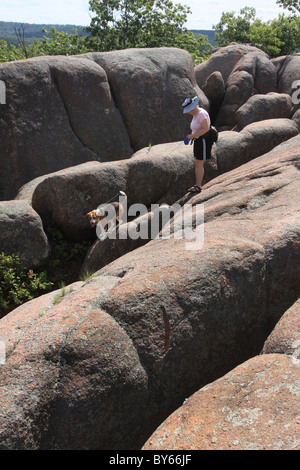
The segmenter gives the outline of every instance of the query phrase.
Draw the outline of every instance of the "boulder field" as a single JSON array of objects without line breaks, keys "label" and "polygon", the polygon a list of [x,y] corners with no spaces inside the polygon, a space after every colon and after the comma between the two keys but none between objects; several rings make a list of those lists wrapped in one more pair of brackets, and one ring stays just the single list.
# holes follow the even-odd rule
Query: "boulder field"
[{"label": "boulder field", "polygon": [[[0,64],[0,79],[5,83],[6,104],[0,104],[0,200],[13,199],[22,186],[37,177],[73,166],[92,161],[105,162],[118,161],[130,158],[135,152],[145,147],[166,143],[182,141],[189,130],[189,120],[182,115],[181,105],[186,97],[198,95],[202,106],[209,110],[213,122],[219,130],[240,130],[254,120],[253,111],[255,105],[255,120],[281,118],[294,119],[299,126],[298,105],[291,106],[292,86],[298,76],[300,55],[291,56],[270,60],[266,54],[254,47],[243,45],[231,45],[220,49],[206,61],[194,68],[191,56],[186,51],[174,48],[134,49],[104,53],[91,53],[74,56],[61,56],[41,57]],[[253,95],[258,95],[253,103]]]},{"label": "boulder field", "polygon": [[[213,146],[212,158],[205,166],[205,182],[250,160],[267,152],[280,143],[299,133],[299,106],[293,104],[291,96],[299,67],[300,55],[279,58],[272,61],[259,49],[243,45],[230,45],[217,51],[210,59],[194,68],[191,57],[187,52],[173,48],[136,49],[106,53],[92,53],[75,56],[42,57],[0,64],[0,78],[6,85],[6,105],[0,105],[0,170],[1,228],[0,250],[9,254],[17,253],[25,264],[41,265],[50,249],[45,249],[46,236],[42,228],[53,224],[68,237],[74,239],[93,238],[85,214],[107,201],[121,190],[127,192],[129,205],[136,202],[149,206],[157,202],[174,203],[194,181],[192,147],[183,145],[182,140],[188,131],[190,119],[182,115],[181,107],[184,97],[197,94],[203,107],[209,110],[214,123],[220,130],[218,143]],[[36,211],[35,228],[31,222],[33,214],[28,205],[28,213],[15,230],[18,213],[24,211],[24,200]],[[23,249],[27,233],[33,238],[37,228],[41,228],[36,243]],[[245,88],[244,73],[251,76],[251,86]],[[130,250],[134,245],[125,245],[120,254]],[[97,268],[115,257],[108,255]],[[233,108],[228,96],[239,101]],[[224,116],[224,109],[230,109],[228,114]],[[14,198],[14,205],[6,202]]]},{"label": "boulder field", "polygon": [[[116,162],[101,163],[97,162],[91,162],[79,165],[40,177],[23,186],[16,196],[15,200],[27,200],[42,218],[45,223],[53,223],[64,233],[69,237],[83,238],[89,229],[86,213],[104,203],[121,190],[127,194],[128,204],[141,203],[148,206],[159,201],[171,204],[182,196],[194,180],[194,169],[193,152],[191,144],[187,146],[182,142],[177,142],[170,144],[162,144],[142,149],[134,154],[132,158]],[[213,147],[212,158],[206,165],[205,181],[207,182],[218,175],[236,167],[270,150],[278,144],[298,134],[298,128],[293,120],[284,119],[272,119],[250,124],[239,133],[232,131],[221,132],[218,142]]]},{"label": "boulder field", "polygon": [[[204,90],[208,98],[216,126],[221,130],[229,130],[235,127],[240,128],[240,118],[239,109],[246,104],[249,98],[252,102],[252,95],[268,95],[274,92],[291,96],[293,91],[293,83],[299,79],[299,73],[300,55],[285,56],[270,60],[266,54],[254,47],[246,45],[233,44],[226,47],[221,48],[206,61],[195,67],[196,80],[200,88]],[[274,109],[277,116],[284,117],[286,105],[279,98],[278,105]],[[260,107],[262,114],[260,118],[258,113],[256,120],[260,120],[262,116],[268,114],[272,106],[269,98],[264,107]],[[295,103],[291,113],[291,118],[300,106]],[[247,118],[252,120],[251,112]],[[274,95],[272,101],[276,101]]]},{"label": "boulder field", "polygon": [[[133,157],[121,161],[101,163],[96,161],[88,162],[36,178],[22,187],[13,201],[0,203],[0,223],[2,234],[0,241],[0,250],[9,253],[18,253],[25,265],[39,265],[49,253],[48,241],[43,227],[54,225],[68,238],[76,240],[95,237],[89,225],[86,214],[122,191],[128,195],[128,206],[139,202],[150,208],[152,204],[164,203],[171,205],[179,199],[194,181],[194,167],[192,146],[185,146],[183,142],[174,142],[169,144],[162,144],[144,148],[134,153]],[[227,172],[254,158],[265,153],[280,143],[298,135],[298,129],[295,121],[285,118],[278,118],[251,123],[239,132],[231,131],[221,131],[218,142],[213,146],[212,158],[205,166],[205,183],[221,174]],[[96,247],[92,247],[92,257],[84,263],[82,271],[93,272],[119,256],[146,242],[139,238],[137,240],[127,239],[118,244],[95,241]],[[27,244],[28,237],[34,238],[34,243]],[[95,256],[95,248],[100,254]],[[33,225],[33,217],[37,221]],[[21,220],[20,212],[24,213]]]},{"label": "boulder field", "polygon": [[[204,242],[190,250],[187,238],[177,237],[183,224],[173,224],[170,239],[158,238],[106,265],[89,280],[68,286],[65,293],[56,292],[44,295],[21,306],[0,321],[0,338],[7,346],[7,361],[1,368],[1,401],[2,407],[0,439],[2,449],[140,449],[157,427],[189,397],[198,391],[205,396],[206,412],[211,428],[207,428],[214,446],[223,447],[226,439],[237,448],[245,446],[246,439],[251,447],[276,448],[280,440],[282,448],[300,448],[296,438],[291,438],[297,424],[295,400],[299,392],[299,365],[290,358],[276,353],[259,357],[266,339],[282,316],[300,296],[299,136],[295,136],[264,155],[211,180],[200,195],[182,197],[180,204],[195,210],[204,204],[205,225],[193,225],[195,231],[204,229]],[[229,420],[227,438],[214,434],[222,419]],[[281,401],[282,415],[278,421],[269,398],[272,389],[274,405]],[[212,400],[223,404],[218,414],[210,405]],[[247,396],[252,394],[253,388],[258,391],[246,407]],[[283,441],[282,425],[289,429]],[[239,389],[240,394],[236,402],[233,398]],[[194,428],[199,425],[192,421],[189,425]],[[150,441],[162,443],[163,438]],[[268,421],[262,424],[264,415]]]},{"label": "boulder field", "polygon": [[295,363],[290,356],[278,354],[269,354],[257,356],[245,362],[218,380],[204,387],[186,400],[184,404],[166,420],[144,445],[143,450],[161,451],[166,450],[287,450],[299,450],[300,446],[299,435],[300,420],[299,415],[299,364]]},{"label": "boulder field", "polygon": [[208,100],[196,83],[192,58],[186,51],[170,48],[155,49],[136,49],[106,53],[91,53],[86,55],[41,57],[0,64],[0,78],[6,85],[6,105],[1,105],[0,124],[0,200],[13,199],[21,186],[36,177],[58,170],[90,161],[106,162],[129,158],[136,150],[149,145],[183,139],[188,129],[188,122],[182,119],[181,106],[184,97],[198,94],[203,106],[208,107]]},{"label": "boulder field", "polygon": [[[49,224],[59,228],[68,239],[80,240],[92,237],[96,240],[82,265],[82,273],[94,273],[87,281],[79,281],[25,303],[0,320],[0,345],[5,347],[5,361],[0,362],[0,450],[24,450],[249,449],[300,449],[298,437],[300,380],[299,355],[300,245],[300,128],[299,105],[292,100],[292,85],[299,77],[300,55],[269,59],[261,50],[245,45],[231,45],[218,51],[195,69],[189,53],[173,48],[139,49],[65,57],[45,57],[0,64],[0,79],[6,84],[6,104],[0,104],[0,251],[19,254],[24,265],[37,266],[48,259],[50,248],[43,228]],[[121,228],[126,231],[134,226],[151,228],[152,204],[176,205],[179,209],[169,222],[169,237],[163,237],[158,225],[157,237],[97,240],[85,215],[122,190],[127,194],[128,206],[141,202],[150,211]],[[194,181],[193,147],[182,144],[191,120],[182,114],[181,105],[185,98],[197,94],[219,131],[219,141],[213,146],[212,159],[205,163],[205,184],[202,193],[193,196],[186,191]]]},{"label": "boulder field", "polygon": [[299,433],[300,420],[299,409],[300,378],[299,374],[300,360],[300,298],[283,315],[265,342],[261,354],[250,359],[237,367],[221,378],[207,385],[195,393],[158,428],[143,446],[143,450],[193,450],[300,450]]}]

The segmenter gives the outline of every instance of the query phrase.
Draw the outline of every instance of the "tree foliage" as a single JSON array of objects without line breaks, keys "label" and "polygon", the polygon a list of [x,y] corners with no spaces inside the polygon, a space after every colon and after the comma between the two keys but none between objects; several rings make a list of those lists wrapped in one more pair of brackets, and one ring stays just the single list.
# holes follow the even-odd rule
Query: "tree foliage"
[{"label": "tree foliage", "polygon": [[0,255],[0,318],[10,310],[35,297],[44,293],[52,288],[52,282],[47,279],[47,274],[43,271],[39,273],[34,273],[32,269],[27,269],[22,266],[19,256],[15,254],[7,255],[2,252]]},{"label": "tree foliage", "polygon": [[294,13],[300,12],[300,1],[298,0],[277,0],[277,4],[278,4],[284,8]]},{"label": "tree foliage", "polygon": [[94,14],[90,25],[87,29],[91,34],[87,41],[94,49],[105,51],[141,47],[178,47],[188,50],[196,60],[201,61],[201,56],[206,56],[209,52],[211,47],[206,36],[200,35],[196,38],[193,33],[184,26],[187,20],[187,15],[192,12],[186,5],[176,4],[169,0],[90,0],[90,9]]},{"label": "tree foliage", "polygon": [[75,28],[71,34],[57,30],[53,25],[49,31],[43,28],[44,35],[42,39],[36,39],[33,43],[29,44],[22,40],[24,36],[24,28],[19,30],[23,33],[18,35],[19,39],[19,47],[9,45],[3,40],[0,44],[0,62],[42,55],[65,55],[78,54],[91,51],[107,51],[130,48],[149,47],[176,47],[184,49],[191,53],[196,64],[203,61],[209,54],[212,47],[208,40],[207,36],[200,34],[196,36],[184,26],[187,20],[187,15],[191,12],[189,7],[178,4],[173,4],[171,0],[90,0],[90,9],[94,14],[89,25],[85,30],[85,35],[79,35]]},{"label": "tree foliage", "polygon": [[271,57],[295,53],[300,46],[300,37],[299,33],[300,27],[300,18],[295,15],[286,16],[284,13],[276,19],[265,22],[256,17],[256,12],[255,8],[245,7],[240,10],[239,15],[236,15],[236,12],[223,12],[219,23],[213,26],[216,30],[216,40],[220,46],[225,46],[233,42],[251,44],[261,49]]},{"label": "tree foliage", "polygon": [[26,45],[25,42],[21,42],[17,48],[15,45],[8,45],[5,40],[0,40],[0,62],[12,61],[32,57],[48,55],[73,55],[88,52],[89,50],[83,36],[78,34],[76,29],[74,29],[72,34],[58,31],[53,25],[49,31],[43,28],[44,35],[42,39],[37,39],[30,44]]},{"label": "tree foliage", "polygon": [[6,41],[4,39],[0,40],[0,63],[3,62],[12,61],[16,60],[23,59],[25,58],[24,51],[14,45],[8,45]]},{"label": "tree foliage", "polygon": [[[200,63],[208,57],[212,48],[206,35],[196,35],[186,28],[187,16],[191,11],[188,6],[174,3],[170,0],[90,0],[89,3],[92,14],[90,23],[83,35],[77,33],[77,29],[73,29],[72,33],[60,31],[53,25],[49,32],[43,27],[43,37],[28,44],[26,37],[26,25],[18,30],[19,47],[13,44],[9,44],[4,40],[0,40],[0,62],[11,61],[35,56],[48,55],[71,55],[94,51],[108,51],[120,49],[146,47],[177,47],[187,50],[193,57],[195,64]],[[294,13],[289,16],[282,14],[276,19],[266,22],[256,17],[256,10],[251,7],[245,7],[241,9],[238,15],[234,12],[223,12],[220,21],[213,27],[216,31],[216,40],[220,46],[225,46],[232,42],[252,44],[262,49],[271,57],[294,53],[300,46],[300,17],[296,13],[300,11],[299,0],[278,0],[277,3]]]},{"label": "tree foliage", "polygon": [[51,55],[71,55],[83,53],[87,52],[88,50],[82,35],[78,35],[76,27],[71,34],[64,32],[59,32],[53,25],[50,30],[51,31],[47,31],[46,28],[43,28],[44,35],[42,40],[35,40],[32,44],[28,46],[28,51],[30,56]]},{"label": "tree foliage", "polygon": [[236,16],[236,11],[227,12],[223,12],[220,19],[219,23],[213,26],[216,31],[216,40],[220,46],[226,46],[231,42],[244,43],[248,42],[250,29],[252,24],[255,19],[256,12],[255,8],[250,7],[246,7],[240,10],[240,16]]}]

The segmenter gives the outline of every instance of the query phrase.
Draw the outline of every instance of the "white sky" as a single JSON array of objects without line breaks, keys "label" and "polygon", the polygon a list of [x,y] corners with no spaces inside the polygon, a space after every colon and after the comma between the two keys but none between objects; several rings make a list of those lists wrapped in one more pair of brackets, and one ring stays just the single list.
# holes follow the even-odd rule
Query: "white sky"
[{"label": "white sky", "polygon": [[[23,23],[48,24],[72,24],[80,26],[86,26],[90,24],[89,0],[83,0],[1,0],[0,13],[0,21],[11,21]],[[212,29],[212,25],[219,22],[222,12],[234,11],[239,12],[241,8],[247,6],[255,8],[257,16],[265,21],[277,18],[279,13],[288,12],[277,5],[275,0],[178,0],[173,0],[173,3],[178,3],[189,6],[192,10],[192,14],[188,16],[188,21],[186,25],[189,29]]]}]

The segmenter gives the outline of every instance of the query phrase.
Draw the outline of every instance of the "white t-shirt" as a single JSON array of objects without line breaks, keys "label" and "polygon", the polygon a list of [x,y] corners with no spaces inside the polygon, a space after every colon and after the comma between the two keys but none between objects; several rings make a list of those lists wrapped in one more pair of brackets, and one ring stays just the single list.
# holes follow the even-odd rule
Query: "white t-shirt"
[{"label": "white t-shirt", "polygon": [[198,112],[197,113],[193,118],[190,125],[192,132],[197,132],[203,129],[203,127],[201,124],[201,123],[205,118],[206,120],[207,118],[209,127],[210,127],[211,123],[209,114],[208,113],[205,109],[201,108],[198,108]]}]

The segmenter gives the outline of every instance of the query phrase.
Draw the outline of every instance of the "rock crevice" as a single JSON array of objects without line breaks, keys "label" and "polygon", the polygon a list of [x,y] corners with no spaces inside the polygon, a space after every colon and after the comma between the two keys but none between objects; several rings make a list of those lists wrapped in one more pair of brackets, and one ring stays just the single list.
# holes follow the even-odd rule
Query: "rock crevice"
[{"label": "rock crevice", "polygon": [[[80,239],[90,233],[86,213],[122,190],[127,193],[129,206],[140,202],[150,209],[152,203],[176,204],[196,216],[190,222],[194,235],[204,234],[197,246],[190,247],[187,234],[176,238],[183,228],[175,214],[169,239],[158,237],[148,240],[95,240],[83,266],[95,275],[87,281],[81,281],[28,302],[6,315],[0,322],[0,339],[6,346],[6,362],[0,365],[1,403],[0,448],[5,449],[97,450],[168,449],[300,449],[297,437],[297,401],[299,397],[299,351],[297,302],[300,296],[299,131],[296,120],[285,117],[252,122],[246,112],[241,131],[233,130],[239,120],[235,111],[247,104],[252,109],[254,96],[271,92],[290,94],[285,87],[299,56],[273,63],[262,52],[248,46],[228,46],[195,69],[188,53],[174,49],[117,51],[66,58],[43,58],[0,66],[0,78],[11,76],[8,86],[8,106],[0,116],[3,132],[11,127],[8,138],[1,141],[1,153],[11,156],[10,167],[18,168],[22,154],[28,169],[40,162],[41,149],[51,146],[41,170],[17,175],[18,184],[8,189],[10,182],[6,181],[2,193],[10,196],[19,190],[16,200],[1,203],[0,223],[5,229],[1,244],[13,231],[13,227],[31,214],[30,223],[17,229],[17,236],[24,235],[49,250],[41,224],[53,223],[64,231],[66,236]],[[202,106],[214,106],[216,120],[223,124],[210,161],[205,164],[205,187],[200,194],[187,194],[187,189],[194,180],[193,148],[181,142],[190,122],[182,123],[182,96],[199,94]],[[33,96],[37,99],[29,142],[25,146],[23,120],[30,115],[28,105]],[[91,155],[70,130],[67,116],[77,134],[99,157],[116,161],[89,161]],[[214,83],[222,81],[224,100],[214,94]],[[197,210],[204,205],[204,223],[197,221]],[[108,141],[114,126],[121,132],[118,138]],[[13,108],[24,109],[17,120],[11,113]],[[150,218],[148,213],[137,221],[148,226]],[[174,112],[169,123],[163,112],[166,108]],[[108,158],[99,150],[111,144]],[[20,133],[20,140],[11,137],[17,128]],[[45,109],[50,110],[50,118],[43,120]],[[282,72],[276,88],[278,66]],[[36,160],[28,158],[33,148]],[[24,86],[32,94],[23,96]],[[98,113],[97,125],[90,126]],[[102,98],[95,103],[93,93]],[[39,125],[43,133],[33,132]],[[83,114],[90,101],[89,113]],[[210,90],[207,98],[202,88]],[[112,119],[106,127],[108,114]],[[52,142],[54,135],[60,143]]]}]

